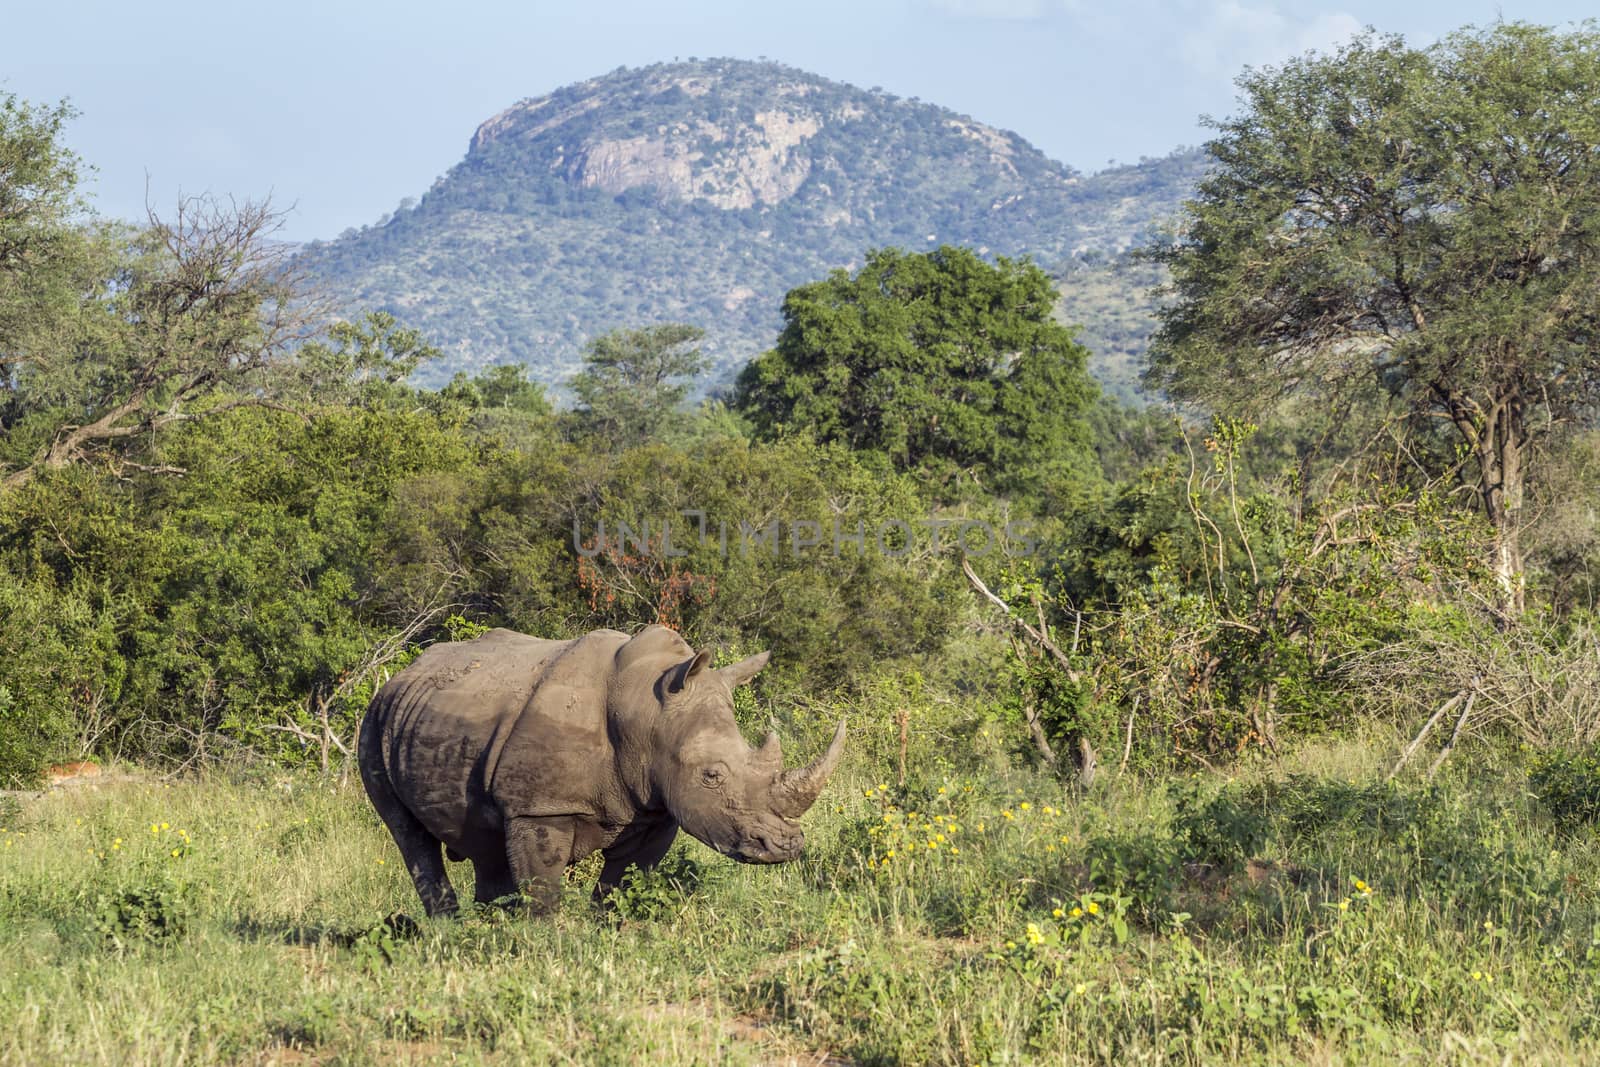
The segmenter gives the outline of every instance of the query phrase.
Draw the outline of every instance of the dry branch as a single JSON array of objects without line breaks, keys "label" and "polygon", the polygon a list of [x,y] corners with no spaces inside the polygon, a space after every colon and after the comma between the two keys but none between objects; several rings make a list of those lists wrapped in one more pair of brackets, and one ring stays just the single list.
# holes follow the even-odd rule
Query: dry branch
[{"label": "dry branch", "polygon": [[1070,681],[1077,683],[1080,679],[1079,672],[1073,667],[1069,658],[1051,640],[1048,635],[1018,616],[1005,601],[991,591],[971,567],[965,556],[962,561],[962,571],[981,595],[1004,611],[1009,621],[1026,632],[1040,647],[1048,651],[1059,664]]}]

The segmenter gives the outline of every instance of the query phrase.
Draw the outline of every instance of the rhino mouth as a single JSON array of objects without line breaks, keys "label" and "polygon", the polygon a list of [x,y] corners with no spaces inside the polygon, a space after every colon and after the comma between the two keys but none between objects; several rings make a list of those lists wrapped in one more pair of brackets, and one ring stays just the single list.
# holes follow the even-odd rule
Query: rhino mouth
[{"label": "rhino mouth", "polygon": [[789,834],[773,835],[758,833],[742,839],[731,847],[719,849],[724,854],[739,862],[754,865],[767,865],[788,862],[800,858],[804,849],[804,836],[797,831]]}]

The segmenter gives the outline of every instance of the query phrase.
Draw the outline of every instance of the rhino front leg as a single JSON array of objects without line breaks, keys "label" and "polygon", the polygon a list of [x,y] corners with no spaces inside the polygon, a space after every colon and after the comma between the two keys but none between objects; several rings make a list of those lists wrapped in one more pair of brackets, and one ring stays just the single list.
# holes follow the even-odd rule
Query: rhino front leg
[{"label": "rhino front leg", "polygon": [[567,818],[512,817],[507,824],[507,858],[513,883],[528,898],[530,910],[537,914],[551,910],[557,904],[564,870],[572,860],[575,829],[574,819]]},{"label": "rhino front leg", "polygon": [[494,861],[474,859],[475,881],[475,893],[474,898],[476,903],[487,905],[514,895],[518,892],[518,887],[512,876],[508,860],[505,855],[500,855]]},{"label": "rhino front leg", "polygon": [[657,865],[670,849],[679,829],[677,822],[670,821],[650,828],[635,836],[620,839],[604,852],[605,862],[593,893],[595,902],[603,902],[620,884],[627,869],[632,865],[647,870]]}]

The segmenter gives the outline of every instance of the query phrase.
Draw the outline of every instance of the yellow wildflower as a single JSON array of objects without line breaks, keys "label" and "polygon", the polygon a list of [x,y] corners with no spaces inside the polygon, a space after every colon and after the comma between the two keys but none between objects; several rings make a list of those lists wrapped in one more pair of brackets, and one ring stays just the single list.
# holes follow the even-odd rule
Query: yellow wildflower
[{"label": "yellow wildflower", "polygon": [[1087,990],[1087,985],[1081,982],[1076,984],[1073,991],[1074,995],[1081,996],[1085,994]]},{"label": "yellow wildflower", "polygon": [[1020,810],[1026,811],[1031,809],[1031,802],[1023,801],[1019,806]]},{"label": "yellow wildflower", "polygon": [[1028,923],[1026,930],[1027,941],[1031,944],[1041,944],[1044,940],[1043,934],[1036,923]]},{"label": "yellow wildflower", "polygon": [[1083,909],[1074,905],[1070,913],[1073,918],[1080,918],[1083,914]]},{"label": "yellow wildflower", "polygon": [[1052,910],[1052,916],[1057,919],[1063,918],[1065,914],[1064,909],[1057,907]]},{"label": "yellow wildflower", "polygon": [[1091,901],[1087,905],[1087,910],[1091,915],[1098,914],[1099,910],[1099,906],[1097,902]]}]

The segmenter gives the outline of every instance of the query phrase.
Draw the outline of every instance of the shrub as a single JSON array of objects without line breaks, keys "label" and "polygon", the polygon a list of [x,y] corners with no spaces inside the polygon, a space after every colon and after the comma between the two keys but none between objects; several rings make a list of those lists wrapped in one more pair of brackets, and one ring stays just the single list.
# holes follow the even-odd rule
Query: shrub
[{"label": "shrub", "polygon": [[181,887],[165,879],[127,888],[115,893],[99,895],[96,902],[95,929],[109,942],[121,950],[142,942],[164,942],[180,936],[187,928],[189,908]]},{"label": "shrub", "polygon": [[1180,863],[1176,842],[1169,835],[1153,832],[1111,834],[1093,837],[1086,843],[1085,856],[1091,880],[1097,890],[1129,898],[1134,911],[1147,923],[1166,916],[1171,910],[1173,895],[1177,888]]},{"label": "shrub", "polygon": [[1562,831],[1571,833],[1600,822],[1600,748],[1591,748],[1583,751],[1550,753],[1537,759],[1529,773],[1529,791]]},{"label": "shrub", "polygon": [[607,902],[623,920],[651,922],[677,916],[685,906],[687,899],[699,889],[705,877],[703,865],[679,851],[668,855],[659,865],[648,870],[632,867],[625,872],[622,882],[607,898]]}]

